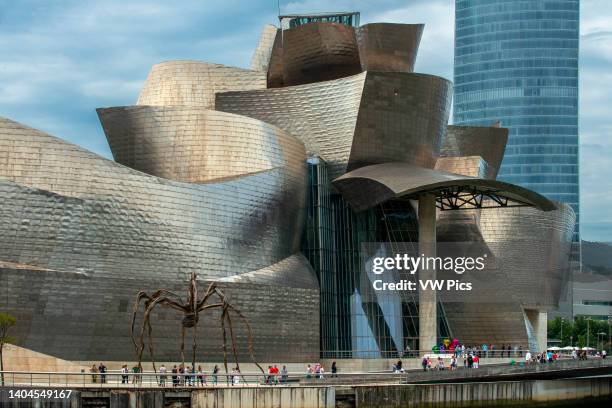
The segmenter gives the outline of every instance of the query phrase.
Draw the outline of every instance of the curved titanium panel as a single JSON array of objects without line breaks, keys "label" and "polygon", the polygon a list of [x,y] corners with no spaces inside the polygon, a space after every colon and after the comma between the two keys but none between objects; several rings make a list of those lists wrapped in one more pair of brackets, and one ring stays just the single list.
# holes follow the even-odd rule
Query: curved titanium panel
[{"label": "curved titanium panel", "polygon": [[216,105],[218,110],[249,116],[280,127],[303,141],[309,154],[318,155],[328,163],[331,178],[338,177],[350,169],[365,165],[388,162],[403,161],[432,168],[447,124],[452,89],[449,81],[435,76],[415,74],[368,72],[340,79],[297,86],[263,90],[221,93],[217,94]]},{"label": "curved titanium panel", "polygon": [[219,279],[218,282],[229,282],[255,284],[260,284],[277,285],[295,288],[313,289],[318,290],[318,283],[311,271],[312,269],[307,259],[301,254],[295,254],[274,264],[259,270],[231,276]]},{"label": "curved titanium panel", "polygon": [[348,162],[366,75],[362,73],[357,75],[337,80],[290,87],[251,91],[219,93],[216,97],[216,108],[221,111],[230,112],[255,118],[274,125],[301,139],[306,147],[307,153],[321,156],[330,165],[330,173],[337,175],[344,174]]},{"label": "curved titanium panel", "polygon": [[196,61],[169,61],[154,65],[149,74],[142,89],[137,102],[138,105],[187,106],[199,106],[214,110],[215,92],[238,90],[266,89],[266,72],[255,71],[215,64]]},{"label": "curved titanium panel", "polygon": [[302,25],[282,32],[283,48],[283,78],[284,86],[296,85],[335,79],[353,75],[361,72],[361,67],[354,28],[343,24],[324,22],[319,22]]},{"label": "curved titanium panel", "polygon": [[[544,211],[554,210],[556,206],[549,200],[539,194],[521,187],[495,180],[481,179],[429,169],[405,163],[387,163],[358,168],[334,180],[333,184],[356,211],[362,211],[393,198],[406,197],[406,198],[415,197],[423,193],[431,192],[448,187],[464,186],[482,191],[490,191],[513,200],[534,206]],[[376,192],[377,194],[364,194],[363,191]]]},{"label": "curved titanium panel", "polygon": [[487,246],[500,261],[507,278],[506,284],[510,285],[515,298],[519,299],[523,307],[531,309],[550,309],[558,307],[560,296],[569,279],[570,264],[569,260],[570,248],[576,217],[570,206],[563,203],[556,203],[557,210],[544,212],[528,207],[502,208],[492,208],[480,212],[480,229]]},{"label": "curved titanium panel", "polygon": [[433,169],[442,139],[446,131],[452,98],[452,85],[450,81],[437,76],[422,74],[379,72],[368,72],[364,87],[347,171],[369,165],[390,162],[404,162],[418,165]]},{"label": "curved titanium panel", "polygon": [[[166,276],[137,279],[127,276],[117,277],[93,276],[89,274],[0,267],[0,286],[3,290],[3,310],[16,317],[18,322],[13,333],[21,346],[61,358],[79,361],[103,361],[120,366],[119,362],[134,361],[134,349],[130,333],[132,306],[136,292],[144,290],[150,293],[162,288],[184,296],[187,281],[170,279]],[[265,284],[253,282],[218,282],[218,286],[247,317],[253,330],[255,358],[259,361],[283,361],[292,362],[315,361],[319,355],[319,294],[317,289],[284,286],[282,278],[293,271],[284,271],[277,280],[268,279]],[[157,361],[179,361],[181,315],[158,309],[153,315],[154,344]],[[223,343],[218,323],[219,313],[200,315],[198,327],[198,361],[218,364],[223,358],[221,348]],[[240,361],[249,361],[246,330],[243,324],[235,324],[234,329]],[[199,290],[205,288],[210,282],[199,281]],[[286,262],[291,264],[296,255]]]},{"label": "curved titanium panel", "polygon": [[116,107],[97,110],[116,162],[145,173],[177,181],[200,183],[243,176],[247,174],[260,172],[283,167],[289,175],[297,179],[303,176],[305,150],[302,142],[280,129],[255,119],[223,112],[207,110],[197,107],[174,107],[133,106],[129,107]]},{"label": "curved titanium panel", "polygon": [[200,184],[182,183],[154,177],[128,168],[36,130],[5,119],[0,121],[0,177],[2,181],[3,211],[0,226],[0,259],[58,270],[84,270],[94,275],[127,276],[143,279],[153,278],[184,279],[196,270],[202,278],[213,279],[261,269],[277,262],[298,251],[303,219],[303,205],[305,198],[305,166],[293,169],[290,164],[220,183]]},{"label": "curved titanium panel", "polygon": [[252,57],[251,62],[250,69],[256,71],[266,71],[268,70],[274,44],[278,29],[274,25],[266,24],[263,29],[256,49]]},{"label": "curved titanium panel", "polygon": [[492,169],[491,177],[495,178],[502,161],[508,137],[508,129],[499,127],[456,126],[449,125],[439,154],[444,157],[473,156],[481,156]]},{"label": "curved titanium panel", "polygon": [[283,87],[283,40],[282,42],[283,34],[281,29],[277,29],[276,35],[274,40],[269,62],[267,74],[267,88]]},{"label": "curved titanium panel", "polygon": [[458,156],[456,157],[438,157],[434,169],[457,174],[480,178],[495,179],[495,175],[496,169],[488,165],[488,163],[480,156]]},{"label": "curved titanium panel", "polygon": [[418,49],[424,26],[423,24],[370,23],[359,27],[355,29],[362,71],[412,72],[413,71]]}]

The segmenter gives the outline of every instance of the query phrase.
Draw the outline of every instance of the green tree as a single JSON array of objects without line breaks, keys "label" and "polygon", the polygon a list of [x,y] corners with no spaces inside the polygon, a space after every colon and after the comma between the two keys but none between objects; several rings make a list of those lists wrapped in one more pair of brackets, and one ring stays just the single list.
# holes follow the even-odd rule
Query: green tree
[{"label": "green tree", "polygon": [[[3,353],[4,345],[10,343],[14,343],[14,338],[10,337],[8,333],[10,328],[16,324],[16,319],[12,316],[6,313],[0,312],[0,371],[4,371],[3,360]],[[0,385],[3,386],[4,384],[4,376],[3,372],[0,376]]]},{"label": "green tree", "polygon": [[605,320],[595,320],[580,316],[573,321],[558,317],[548,322],[548,337],[551,339],[557,339],[561,341],[560,347],[571,346],[583,347],[587,346],[598,349],[610,349],[610,333],[612,332],[609,321]]}]

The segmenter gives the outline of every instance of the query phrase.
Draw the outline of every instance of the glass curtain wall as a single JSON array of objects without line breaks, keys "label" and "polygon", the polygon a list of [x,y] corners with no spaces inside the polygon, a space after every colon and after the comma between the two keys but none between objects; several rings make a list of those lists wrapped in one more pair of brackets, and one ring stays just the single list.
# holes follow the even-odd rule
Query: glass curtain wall
[{"label": "glass curtain wall", "polygon": [[[418,350],[418,294],[407,291],[373,291],[372,281],[381,277],[370,274],[366,265],[370,256],[372,243],[382,243],[375,256],[386,256],[403,250],[407,245],[414,249],[418,240],[418,226],[415,213],[408,201],[389,201],[378,207],[356,214],[338,193],[334,192],[329,179],[325,162],[314,156],[308,160],[309,191],[303,252],[311,263],[319,278],[321,294],[321,353],[323,358],[394,358],[406,355],[406,350]],[[439,335],[444,338],[451,335],[441,306],[439,306]],[[367,244],[370,251],[366,254],[363,246]]]},{"label": "glass curtain wall", "polygon": [[[579,212],[578,141],[578,72],[579,0],[456,0],[455,55],[454,78],[455,83],[454,106],[454,123],[460,125],[488,125],[501,120],[501,125],[510,129],[509,140],[498,178],[536,191],[552,199],[570,204],[578,216]],[[574,238],[579,243],[579,227],[577,222]]]}]

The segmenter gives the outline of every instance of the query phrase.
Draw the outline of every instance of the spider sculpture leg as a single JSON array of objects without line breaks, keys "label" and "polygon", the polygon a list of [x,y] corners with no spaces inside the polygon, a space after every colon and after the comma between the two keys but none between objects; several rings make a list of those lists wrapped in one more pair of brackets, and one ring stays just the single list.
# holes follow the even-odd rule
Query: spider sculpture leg
[{"label": "spider sculpture leg", "polygon": [[248,321],[244,315],[238,309],[231,305],[229,307],[241,320],[245,325],[247,329],[247,340],[250,357],[253,363],[259,368],[262,373],[264,373],[264,370],[256,360],[254,356],[253,339],[252,329]]},{"label": "spider sculpture leg", "polygon": [[[174,301],[165,294],[172,296],[179,297],[171,292],[164,290],[159,290],[151,296],[146,295],[143,291],[138,294],[136,299],[132,321],[132,338],[135,345],[138,359],[138,366],[142,371],[142,357],[145,346],[144,344],[145,330],[147,330],[149,335],[148,344],[152,359],[153,359],[152,328],[150,321],[150,316],[156,305],[160,304],[180,311],[184,311],[184,307],[180,302]],[[137,345],[134,336],[134,328],[136,316],[139,310],[141,300],[145,300],[143,320],[140,332],[139,342]],[[155,364],[153,360],[153,365],[155,369]]]},{"label": "spider sculpture leg", "polygon": [[227,335],[225,325],[225,320],[224,316],[225,310],[225,306],[221,315],[220,321],[222,330],[223,340],[223,349],[224,361],[223,361],[226,374],[226,380],[228,379],[227,374],[228,374],[227,357]]},{"label": "spider sculpture leg", "polygon": [[[231,306],[226,302],[224,305],[224,311],[225,317],[227,321],[229,329],[232,348],[232,352],[235,364],[237,369],[239,373],[241,373],[237,354],[236,349],[236,337],[235,337],[231,319],[229,311],[230,311],[229,307]],[[242,375],[241,375],[245,383],[246,381]]]}]

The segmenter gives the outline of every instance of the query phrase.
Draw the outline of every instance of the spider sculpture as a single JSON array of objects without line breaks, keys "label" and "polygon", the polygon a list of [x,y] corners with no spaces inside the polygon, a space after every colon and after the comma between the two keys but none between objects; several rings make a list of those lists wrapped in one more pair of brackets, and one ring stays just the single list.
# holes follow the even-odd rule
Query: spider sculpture
[{"label": "spider sculpture", "polygon": [[[150,295],[141,290],[137,295],[134,305],[131,329],[132,339],[136,350],[139,371],[142,371],[142,358],[145,346],[145,337],[149,337],[147,343],[154,370],[156,372],[153,349],[151,314],[157,305],[175,310],[183,314],[181,329],[181,359],[184,367],[185,358],[184,351],[186,330],[192,327],[192,367],[195,367],[197,343],[197,326],[200,313],[217,309],[221,309],[220,326],[222,331],[225,372],[228,373],[228,353],[227,340],[229,331],[234,362],[239,371],[239,366],[236,349],[236,340],[232,322],[232,314],[240,319],[246,325],[248,336],[248,347],[251,359],[263,373],[262,367],[255,361],[253,353],[252,331],[249,323],[245,316],[234,306],[228,302],[226,297],[214,281],[209,285],[202,299],[198,299],[198,295],[196,274],[192,273],[189,284],[188,296],[185,303],[179,295],[165,289],[161,289]],[[141,303],[144,303],[144,313],[139,338],[136,337],[135,328],[137,315],[140,310]]]}]

